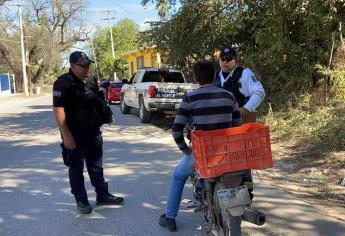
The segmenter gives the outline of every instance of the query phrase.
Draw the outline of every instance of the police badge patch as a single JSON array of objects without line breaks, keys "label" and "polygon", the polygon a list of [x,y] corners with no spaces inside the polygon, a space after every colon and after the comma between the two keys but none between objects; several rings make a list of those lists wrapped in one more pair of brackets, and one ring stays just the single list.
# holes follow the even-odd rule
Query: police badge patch
[{"label": "police badge patch", "polygon": [[56,97],[61,97],[61,93],[62,95],[61,91],[53,91],[53,96]]},{"label": "police badge patch", "polygon": [[252,75],[251,78],[253,82],[258,82],[258,81],[255,76],[256,75]]}]

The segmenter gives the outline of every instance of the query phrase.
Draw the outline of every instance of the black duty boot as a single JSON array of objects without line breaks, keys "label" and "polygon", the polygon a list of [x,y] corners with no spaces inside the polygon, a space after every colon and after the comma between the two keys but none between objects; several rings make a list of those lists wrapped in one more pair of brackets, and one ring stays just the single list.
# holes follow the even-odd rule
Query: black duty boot
[{"label": "black duty boot", "polygon": [[77,208],[79,213],[82,214],[90,214],[92,212],[92,208],[88,200],[86,199],[82,199],[84,200],[77,200]]},{"label": "black duty boot", "polygon": [[97,194],[96,200],[96,204],[99,205],[118,205],[122,203],[124,199],[121,197],[117,197],[109,193],[104,193],[106,194]]},{"label": "black duty boot", "polygon": [[175,219],[168,218],[167,219],[166,214],[164,214],[160,216],[159,221],[159,225],[163,227],[168,229],[168,231],[173,232],[175,232],[177,230],[176,225]]}]

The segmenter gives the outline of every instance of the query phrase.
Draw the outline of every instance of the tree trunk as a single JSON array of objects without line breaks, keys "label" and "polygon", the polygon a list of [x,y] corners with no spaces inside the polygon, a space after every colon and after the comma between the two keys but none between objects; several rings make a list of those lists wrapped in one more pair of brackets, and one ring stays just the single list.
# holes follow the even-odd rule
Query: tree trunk
[{"label": "tree trunk", "polygon": [[[324,104],[326,104],[328,100],[328,86],[330,82],[330,76],[327,76],[324,80],[324,86],[323,91],[324,97],[323,101],[324,99]],[[332,45],[330,55],[328,66],[328,69],[332,68],[331,67],[333,55],[335,40],[335,34],[333,31],[332,36]]]},{"label": "tree trunk", "polygon": [[344,43],[342,35],[342,22],[339,22],[339,26],[340,40],[343,47]]},{"label": "tree trunk", "polygon": [[31,69],[31,65],[29,64],[29,60],[28,63],[26,66],[27,76],[29,88],[29,95],[30,97],[33,93],[32,94],[33,90],[32,76]]}]

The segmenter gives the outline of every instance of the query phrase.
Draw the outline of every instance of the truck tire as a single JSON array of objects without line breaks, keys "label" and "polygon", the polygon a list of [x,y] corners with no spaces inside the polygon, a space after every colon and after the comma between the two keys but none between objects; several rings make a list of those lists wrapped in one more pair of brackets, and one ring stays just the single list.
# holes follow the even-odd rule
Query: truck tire
[{"label": "truck tire", "polygon": [[144,104],[143,99],[141,98],[139,98],[139,119],[141,123],[148,123],[151,119],[151,112],[146,110]]},{"label": "truck tire", "polygon": [[120,109],[123,115],[124,114],[128,114],[130,111],[130,107],[126,105],[124,100],[124,96],[122,93],[121,98],[120,105]]}]

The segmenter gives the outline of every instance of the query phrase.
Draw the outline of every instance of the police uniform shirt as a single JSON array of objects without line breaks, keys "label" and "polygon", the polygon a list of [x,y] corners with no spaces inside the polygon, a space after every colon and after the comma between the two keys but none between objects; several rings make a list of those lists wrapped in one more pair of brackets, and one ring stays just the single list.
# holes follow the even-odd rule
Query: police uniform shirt
[{"label": "police uniform shirt", "polygon": [[60,76],[54,83],[53,88],[53,106],[56,107],[64,107],[68,106],[68,91],[72,86],[72,81],[70,77],[66,76],[62,75],[64,76]]},{"label": "police uniform shirt", "polygon": [[58,77],[58,79],[54,82],[53,89],[53,106],[56,107],[72,108],[75,101],[73,101],[73,96],[72,89],[73,91],[73,86],[76,85],[79,87],[81,87],[85,86],[86,80],[83,81],[79,79],[75,76],[71,70],[69,72]]},{"label": "police uniform shirt", "polygon": [[[257,80],[255,75],[249,68],[245,68],[242,73],[242,75],[240,79],[239,80],[239,90],[245,97],[249,97],[249,99],[245,105],[243,107],[250,111],[250,112],[255,110],[260,104],[263,100],[265,96],[265,92],[263,87],[260,81]],[[224,78],[222,69],[219,73],[219,74],[221,85],[223,88],[223,84],[231,77],[234,72],[236,68],[234,70],[230,72],[228,76]]]},{"label": "police uniform shirt", "polygon": [[56,107],[69,107],[76,101],[71,100],[73,95],[71,92],[72,87],[75,85],[80,89],[80,88],[85,92],[84,90],[95,93],[93,97],[90,98],[91,100],[96,99],[96,94],[98,90],[98,86],[97,84],[92,77],[86,78],[88,79],[82,80],[78,79],[72,72],[73,71],[69,71],[69,73],[67,73],[59,77],[58,78],[54,83],[53,88],[53,106]]},{"label": "police uniform shirt", "polygon": [[[65,111],[67,125],[70,130],[78,128],[78,124],[81,124],[79,117],[80,116],[76,116],[76,110],[84,110],[86,115],[84,116],[90,116],[95,112],[89,112],[94,110],[97,105],[97,96],[98,86],[96,82],[90,77],[83,81],[79,79],[71,72],[65,74],[61,76],[54,82],[53,91],[53,107],[63,107]],[[86,120],[94,120],[94,116],[90,117],[85,117]],[[94,129],[94,127],[89,126],[86,128],[90,128]]]}]

